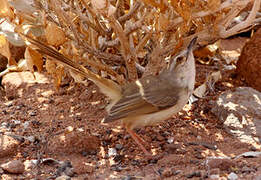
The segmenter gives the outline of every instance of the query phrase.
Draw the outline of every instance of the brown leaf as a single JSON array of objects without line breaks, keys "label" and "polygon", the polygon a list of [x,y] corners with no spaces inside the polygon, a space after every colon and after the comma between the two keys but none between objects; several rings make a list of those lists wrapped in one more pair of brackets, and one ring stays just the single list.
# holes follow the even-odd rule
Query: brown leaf
[{"label": "brown leaf", "polygon": [[63,44],[66,40],[66,38],[65,34],[62,29],[55,24],[53,23],[48,23],[46,30],[45,30],[47,42],[51,45],[55,46],[59,46]]},{"label": "brown leaf", "polygon": [[57,90],[58,90],[61,84],[63,76],[64,76],[64,67],[61,65],[57,65],[53,60],[49,60],[47,57],[46,64],[46,69],[49,74],[51,74],[54,79],[54,85],[56,89]]},{"label": "brown leaf", "polygon": [[10,59],[11,57],[10,49],[9,47],[9,43],[4,35],[0,35],[0,54],[1,54],[7,58]]},{"label": "brown leaf", "polygon": [[27,62],[28,67],[30,71],[34,72],[34,67],[36,67],[39,72],[41,72],[43,68],[43,64],[42,55],[38,52],[34,50],[29,47],[27,47],[25,53],[25,58]]},{"label": "brown leaf", "polygon": [[6,0],[0,0],[0,18],[10,17],[8,18],[12,19],[14,18],[14,14],[12,10],[9,5],[8,1]]}]

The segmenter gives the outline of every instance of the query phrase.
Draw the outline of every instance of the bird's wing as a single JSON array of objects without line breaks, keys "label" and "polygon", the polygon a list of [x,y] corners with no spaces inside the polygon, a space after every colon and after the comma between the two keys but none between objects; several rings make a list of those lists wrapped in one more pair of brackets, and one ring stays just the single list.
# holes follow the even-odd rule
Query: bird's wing
[{"label": "bird's wing", "polygon": [[150,113],[156,112],[162,109],[167,108],[176,104],[178,100],[179,87],[175,87],[175,85],[167,80],[164,73],[158,76],[147,76],[136,81],[126,85],[123,89],[123,93],[122,97],[111,109],[108,115],[103,122],[111,122],[115,120],[129,116],[133,116]]},{"label": "bird's wing", "polygon": [[[143,91],[143,98],[149,103],[161,109],[167,108],[176,105],[179,98],[179,92],[181,92],[182,88],[183,87],[178,86],[178,83],[172,80],[177,79],[174,77],[175,73],[170,74],[170,73],[166,71],[161,73],[158,77],[152,76],[148,76],[147,78],[143,78],[139,80],[141,85],[141,91]],[[168,76],[173,76],[171,77]]]},{"label": "bird's wing", "polygon": [[134,81],[133,83],[128,84],[121,89],[123,89],[122,93],[122,97],[110,110],[108,115],[104,120],[105,123],[111,122],[125,117],[130,116],[150,113],[158,111],[158,108],[147,102],[142,96],[139,91],[139,88]]}]

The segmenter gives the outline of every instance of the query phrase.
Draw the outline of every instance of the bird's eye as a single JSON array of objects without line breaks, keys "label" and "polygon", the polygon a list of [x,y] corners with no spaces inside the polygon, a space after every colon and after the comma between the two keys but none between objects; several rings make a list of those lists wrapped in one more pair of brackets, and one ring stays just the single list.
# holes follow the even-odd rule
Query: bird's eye
[{"label": "bird's eye", "polygon": [[183,57],[181,56],[179,57],[177,57],[176,62],[177,63],[179,64],[180,63],[183,61]]}]

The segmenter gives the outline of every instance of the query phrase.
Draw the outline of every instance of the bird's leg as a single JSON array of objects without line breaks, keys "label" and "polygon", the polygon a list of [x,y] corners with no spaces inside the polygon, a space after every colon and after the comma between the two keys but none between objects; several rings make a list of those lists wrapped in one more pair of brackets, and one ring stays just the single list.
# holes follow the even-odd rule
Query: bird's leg
[{"label": "bird's leg", "polygon": [[151,157],[153,155],[151,153],[147,151],[143,144],[142,144],[144,140],[143,140],[132,130],[128,128],[126,128],[127,131],[131,136],[134,140],[139,146],[145,154],[146,155]]}]

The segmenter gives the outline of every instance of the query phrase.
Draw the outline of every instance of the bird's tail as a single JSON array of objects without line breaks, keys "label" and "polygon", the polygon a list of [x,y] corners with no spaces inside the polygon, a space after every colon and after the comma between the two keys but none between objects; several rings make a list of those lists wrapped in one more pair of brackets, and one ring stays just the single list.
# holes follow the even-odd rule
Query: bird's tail
[{"label": "bird's tail", "polygon": [[61,63],[76,72],[86,77],[90,80],[94,82],[100,89],[100,91],[113,100],[117,100],[120,98],[121,94],[121,88],[118,84],[111,80],[102,77],[94,73],[83,66],[73,61],[57,51],[51,47],[35,39],[34,39],[27,35],[22,34],[22,35],[25,39],[27,44],[29,43],[30,46],[35,49],[42,54],[49,56],[53,60],[57,62]]}]

